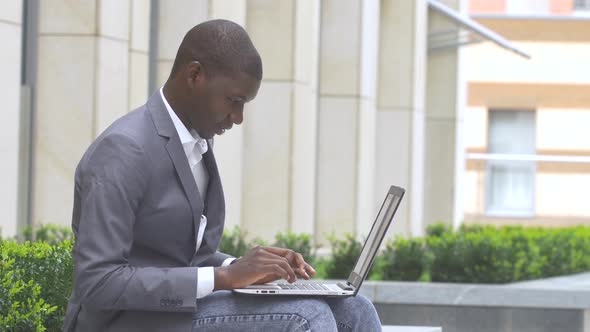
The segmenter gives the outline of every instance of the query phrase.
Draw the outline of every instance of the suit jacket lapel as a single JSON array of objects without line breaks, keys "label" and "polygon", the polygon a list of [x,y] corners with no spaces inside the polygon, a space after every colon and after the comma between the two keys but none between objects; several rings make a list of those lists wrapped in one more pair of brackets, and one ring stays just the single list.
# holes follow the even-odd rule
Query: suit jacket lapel
[{"label": "suit jacket lapel", "polygon": [[204,207],[203,202],[198,191],[197,186],[190,168],[185,154],[179,139],[178,134],[162,100],[159,90],[149,98],[147,105],[151,115],[158,134],[169,139],[166,145],[166,149],[169,155],[191,207],[193,215],[193,221],[195,234],[197,234],[200,223],[201,212]]}]

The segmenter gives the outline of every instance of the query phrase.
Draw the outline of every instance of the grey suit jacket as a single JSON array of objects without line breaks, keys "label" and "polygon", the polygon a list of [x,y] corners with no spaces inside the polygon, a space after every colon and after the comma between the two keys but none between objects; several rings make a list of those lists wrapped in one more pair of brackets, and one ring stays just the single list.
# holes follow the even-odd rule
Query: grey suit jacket
[{"label": "grey suit jacket", "polygon": [[[177,133],[158,92],[155,92],[145,105],[117,120],[92,143],[82,158],[76,170],[72,227],[76,237],[73,253],[74,265],[74,284],[65,319],[64,331],[191,331],[193,311],[198,310],[196,300],[197,266],[218,266],[229,256],[216,251],[223,231],[225,209],[222,187],[212,150],[203,156],[210,176],[206,203],[201,198]],[[208,221],[200,250],[195,252],[196,236],[205,206]]]}]

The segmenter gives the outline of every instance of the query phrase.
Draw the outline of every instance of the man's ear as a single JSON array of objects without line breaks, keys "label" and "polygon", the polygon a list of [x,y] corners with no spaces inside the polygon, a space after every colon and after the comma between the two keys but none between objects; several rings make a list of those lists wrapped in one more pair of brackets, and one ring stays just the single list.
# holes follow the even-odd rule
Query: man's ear
[{"label": "man's ear", "polygon": [[191,61],[187,66],[187,75],[186,79],[189,86],[193,87],[203,80],[204,76],[204,69],[202,65],[199,61]]}]

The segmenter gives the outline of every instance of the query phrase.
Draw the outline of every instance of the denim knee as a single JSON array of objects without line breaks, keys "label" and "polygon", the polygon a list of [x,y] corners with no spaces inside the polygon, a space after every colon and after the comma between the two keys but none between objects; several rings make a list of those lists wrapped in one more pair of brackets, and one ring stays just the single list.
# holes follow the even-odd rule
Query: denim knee
[{"label": "denim knee", "polygon": [[374,306],[369,299],[362,295],[358,295],[354,297],[329,299],[328,302],[332,309],[339,331],[381,331],[381,323]]},{"label": "denim knee", "polygon": [[381,323],[375,308],[372,302],[366,297],[362,295],[358,295],[352,298],[352,305],[355,309],[358,321],[364,322],[367,331],[379,331],[381,328]]},{"label": "denim knee", "polygon": [[308,321],[312,331],[336,331],[336,322],[330,307],[323,299],[304,298],[302,299],[298,299],[294,301],[295,307],[294,313],[299,315]]},{"label": "denim knee", "polygon": [[373,304],[368,298],[363,295],[358,295],[353,298],[354,299],[355,307],[359,309],[359,311],[362,311],[366,314],[373,314],[376,310]]}]

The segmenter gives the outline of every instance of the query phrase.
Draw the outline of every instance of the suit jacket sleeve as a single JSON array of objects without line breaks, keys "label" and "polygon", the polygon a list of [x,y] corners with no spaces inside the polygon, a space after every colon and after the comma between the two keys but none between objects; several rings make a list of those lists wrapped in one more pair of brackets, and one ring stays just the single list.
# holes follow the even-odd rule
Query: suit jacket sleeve
[{"label": "suit jacket sleeve", "polygon": [[204,266],[221,266],[222,263],[228,258],[235,258],[235,257],[218,251],[217,252],[206,259],[201,265]]},{"label": "suit jacket sleeve", "polygon": [[133,231],[137,212],[149,184],[150,174],[148,157],[139,145],[130,138],[120,134],[112,134],[98,140],[89,150],[83,158],[76,172],[76,188],[73,224],[76,235],[76,244],[74,250],[76,289],[82,305],[99,309],[174,311],[192,311],[196,309],[197,267],[162,268],[148,267],[135,267],[130,265],[128,259],[134,235]]}]

